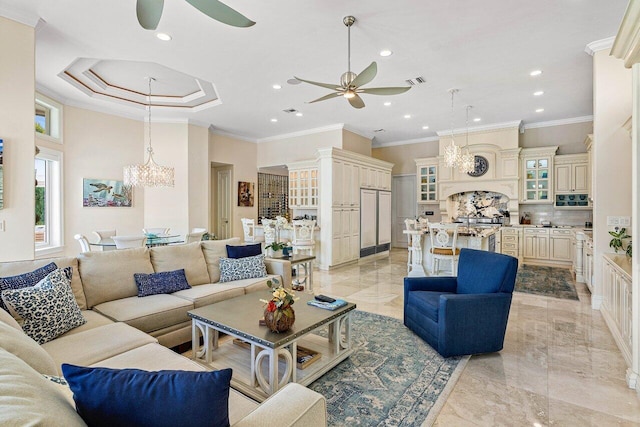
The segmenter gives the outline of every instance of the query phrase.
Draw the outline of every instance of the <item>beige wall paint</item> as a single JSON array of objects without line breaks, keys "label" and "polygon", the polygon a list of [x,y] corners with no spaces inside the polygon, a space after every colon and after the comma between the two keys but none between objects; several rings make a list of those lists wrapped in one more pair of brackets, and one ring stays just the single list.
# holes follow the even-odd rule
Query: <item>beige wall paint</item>
[{"label": "beige wall paint", "polygon": [[210,181],[210,173],[211,171],[208,153],[209,148],[208,135],[208,129],[200,126],[188,125],[188,164],[189,208],[189,230],[195,227],[210,229],[210,198],[211,192],[208,185]]},{"label": "beige wall paint", "polygon": [[0,221],[4,221],[5,231],[0,231],[0,261],[9,261],[34,258],[35,199],[34,194],[34,145],[35,53],[34,28],[0,17],[0,83],[0,136],[4,141],[4,209],[0,210]]},{"label": "beige wall paint", "polygon": [[611,238],[608,232],[611,228],[607,224],[607,216],[632,216],[632,183],[631,140],[629,134],[622,126],[632,114],[632,70],[624,68],[623,61],[609,56],[609,50],[600,50],[594,56],[594,120],[592,158],[593,175],[592,184],[592,193],[594,200],[594,274],[595,282],[594,297],[596,305],[602,296],[602,255],[611,251],[608,245]]},{"label": "beige wall paint", "polygon": [[95,240],[92,230],[116,229],[119,235],[140,234],[143,226],[144,203],[143,190],[135,188],[133,198],[133,208],[95,208],[82,206],[82,178],[107,179],[123,180],[123,166],[144,161],[143,146],[144,142],[142,122],[74,107],[64,107],[64,143],[62,147],[64,154],[64,182],[65,254],[70,256],[79,254],[80,247],[72,236],[76,234],[83,234],[91,241]]},{"label": "beige wall paint", "polygon": [[524,133],[520,135],[520,146],[524,148],[529,148],[551,146],[560,146],[556,154],[569,154],[586,153],[586,148],[584,141],[587,135],[593,133],[593,122],[587,122],[537,128],[526,129]]},{"label": "beige wall paint", "polygon": [[[189,162],[188,154],[189,148],[189,125],[185,123],[151,123],[152,146],[154,150],[154,159],[159,165],[175,167],[175,186],[171,188],[161,187],[144,189],[144,227],[170,227],[171,233],[184,234],[190,231],[189,224],[189,172],[188,168]],[[145,148],[140,147],[140,151],[144,152]],[[149,126],[145,126],[146,133]]]},{"label": "beige wall paint", "polygon": [[233,165],[232,180],[232,200],[231,204],[232,208],[232,235],[235,237],[243,237],[242,226],[240,219],[245,217],[250,218],[257,218],[257,198],[253,207],[241,207],[237,206],[237,199],[238,181],[244,181],[253,182],[257,188],[257,178],[258,148],[264,144],[256,144],[212,133],[209,133],[209,162]]},{"label": "beige wall paint", "polygon": [[342,140],[342,148],[346,150],[365,155],[367,156],[371,156],[372,150],[372,140],[349,131],[343,129]]},{"label": "beige wall paint", "polygon": [[389,162],[394,164],[392,171],[392,175],[411,174],[416,174],[416,169],[415,158],[435,157],[438,156],[438,141],[430,141],[421,143],[401,145],[386,147],[372,148],[372,157]]},{"label": "beige wall paint", "polygon": [[287,138],[257,144],[257,151],[258,167],[265,167],[279,165],[283,165],[292,162],[315,159],[317,149],[333,147],[342,148],[342,129],[334,130]]}]

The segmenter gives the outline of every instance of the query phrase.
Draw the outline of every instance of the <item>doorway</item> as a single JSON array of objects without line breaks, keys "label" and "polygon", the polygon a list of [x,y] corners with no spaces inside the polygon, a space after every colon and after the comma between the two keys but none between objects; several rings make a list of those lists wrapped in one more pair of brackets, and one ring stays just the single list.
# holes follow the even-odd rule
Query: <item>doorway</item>
[{"label": "doorway", "polygon": [[402,232],[405,228],[405,219],[415,219],[417,206],[416,191],[416,175],[401,175],[397,176],[393,176],[392,189],[392,247],[407,248],[408,244],[408,237]]},{"label": "doorway", "polygon": [[232,197],[233,193],[232,188],[232,183],[233,165],[217,164],[212,163],[212,175],[211,173],[212,183],[211,188],[213,193],[211,196],[212,205],[211,210],[213,216],[211,223],[218,239],[226,239],[232,237]]}]

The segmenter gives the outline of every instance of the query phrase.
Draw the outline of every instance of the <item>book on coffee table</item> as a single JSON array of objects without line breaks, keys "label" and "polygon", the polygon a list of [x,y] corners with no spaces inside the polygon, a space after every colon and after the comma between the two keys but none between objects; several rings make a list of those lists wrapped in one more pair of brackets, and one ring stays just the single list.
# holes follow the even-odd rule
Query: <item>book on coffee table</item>
[{"label": "book on coffee table", "polygon": [[308,301],[307,304],[316,307],[324,309],[333,311],[348,304],[345,300],[337,299],[333,302],[332,303],[319,301],[314,299]]}]

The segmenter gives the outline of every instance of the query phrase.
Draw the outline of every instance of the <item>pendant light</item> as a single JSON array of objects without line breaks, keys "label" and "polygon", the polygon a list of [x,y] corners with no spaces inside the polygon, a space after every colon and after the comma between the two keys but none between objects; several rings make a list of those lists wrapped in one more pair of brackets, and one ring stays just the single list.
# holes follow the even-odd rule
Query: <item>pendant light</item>
[{"label": "pendant light", "polygon": [[145,164],[137,164],[125,166],[123,171],[124,179],[124,184],[129,186],[150,187],[174,187],[174,168],[165,166],[161,166],[156,163],[153,158],[153,151],[151,143],[151,82],[156,80],[148,76],[148,85],[149,89],[148,102],[148,146],[147,148],[148,158]]},{"label": "pendant light", "polygon": [[449,89],[448,91],[451,95],[451,140],[449,145],[445,147],[444,152],[444,161],[447,167],[452,168],[458,166],[460,162],[461,152],[460,147],[455,144],[454,133],[453,129],[454,119],[454,96],[458,91],[458,89]]},{"label": "pendant light", "polygon": [[475,169],[475,156],[469,152],[469,112],[472,106],[466,106],[466,143],[464,148],[461,152],[459,167],[459,173],[472,173]]}]

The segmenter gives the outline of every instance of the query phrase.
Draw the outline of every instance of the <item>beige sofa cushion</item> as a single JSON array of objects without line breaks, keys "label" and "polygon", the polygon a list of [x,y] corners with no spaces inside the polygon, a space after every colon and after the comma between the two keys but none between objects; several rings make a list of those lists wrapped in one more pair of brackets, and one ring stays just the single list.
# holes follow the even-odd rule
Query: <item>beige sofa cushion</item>
[{"label": "beige sofa cushion", "polygon": [[231,245],[236,246],[241,244],[241,239],[237,237],[223,240],[213,240],[200,242],[204,254],[210,278],[211,283],[219,282],[220,278],[219,258],[223,257],[227,257],[226,245]]},{"label": "beige sofa cushion", "polygon": [[17,357],[4,350],[0,349],[0,423],[4,426],[38,426],[65,427],[86,426],[66,397],[56,386]]},{"label": "beige sofa cushion", "polygon": [[21,359],[38,372],[42,374],[53,375],[59,375],[59,371],[56,364],[49,354],[35,341],[20,330],[3,322],[0,322],[0,347]]},{"label": "beige sofa cushion", "polygon": [[193,286],[210,283],[210,278],[202,249],[199,242],[189,244],[160,246],[151,248],[150,253],[151,262],[156,273],[184,269],[188,283]]},{"label": "beige sofa cushion", "polygon": [[184,322],[189,321],[188,311],[194,309],[193,305],[190,301],[167,294],[159,294],[140,298],[138,297],[131,297],[113,301],[105,302],[94,307],[95,311],[108,317],[113,320],[123,322],[140,330],[148,333]]},{"label": "beige sofa cushion", "polygon": [[72,257],[59,257],[53,258],[23,261],[0,263],[0,277],[4,277],[13,276],[29,272],[53,262],[60,268],[72,267],[73,269],[71,284],[72,291],[80,309],[87,309],[87,304],[79,271],[77,258]]},{"label": "beige sofa cushion", "polygon": [[149,249],[141,248],[96,252],[87,252],[79,254],[78,258],[80,274],[82,279],[88,308],[92,308],[97,304],[129,297],[137,296],[137,287],[134,280],[134,273],[145,273],[149,274],[154,272],[150,259]]},{"label": "beige sofa cushion", "polygon": [[59,368],[60,364],[65,363],[87,366],[146,344],[157,342],[155,338],[124,323],[117,322],[78,333],[61,337],[42,345],[43,349],[53,358]]},{"label": "beige sofa cushion", "polygon": [[82,332],[102,326],[114,323],[114,321],[92,310],[82,310],[82,315],[85,319],[86,323],[69,331],[62,335],[57,338],[59,338],[78,333]]},{"label": "beige sofa cushion", "polygon": [[21,332],[23,332],[21,327],[20,325],[13,316],[6,311],[2,309],[0,309],[0,322],[2,322],[16,329]]},{"label": "beige sofa cushion", "polygon": [[[235,280],[234,282],[206,284],[173,293],[172,295],[185,299],[192,302],[195,308],[200,307],[245,294],[244,287],[237,284]],[[248,279],[252,281],[256,279]]]}]

